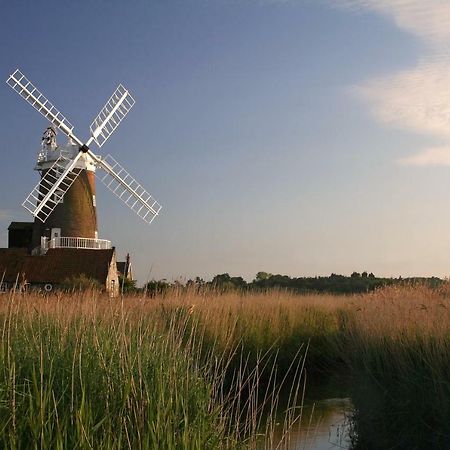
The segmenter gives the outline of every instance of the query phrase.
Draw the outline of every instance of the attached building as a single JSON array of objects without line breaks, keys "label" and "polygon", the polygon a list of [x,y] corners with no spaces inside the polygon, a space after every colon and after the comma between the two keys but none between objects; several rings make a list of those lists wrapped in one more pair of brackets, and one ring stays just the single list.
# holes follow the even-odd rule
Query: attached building
[{"label": "attached building", "polygon": [[28,248],[31,252],[33,229],[34,225],[33,222],[11,222],[8,228],[8,248]]},{"label": "attached building", "polygon": [[0,249],[0,290],[5,291],[14,286],[23,287],[39,288],[49,292],[64,286],[70,279],[83,276],[96,281],[112,296],[117,296],[119,292],[119,283],[117,271],[117,264],[115,248],[105,250],[99,249],[53,248],[48,249],[45,254],[31,256],[26,248],[16,248]]},{"label": "attached building", "polygon": [[118,275],[123,277],[123,278],[131,281],[134,280],[133,275],[133,271],[130,256],[128,253],[126,256],[126,260],[121,262],[117,262],[117,267]]}]

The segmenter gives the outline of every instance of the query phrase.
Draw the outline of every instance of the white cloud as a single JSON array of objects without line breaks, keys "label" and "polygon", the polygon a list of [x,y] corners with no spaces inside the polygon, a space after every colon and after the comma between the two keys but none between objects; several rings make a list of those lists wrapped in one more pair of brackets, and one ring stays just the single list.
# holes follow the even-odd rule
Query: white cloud
[{"label": "white cloud", "polygon": [[429,148],[422,151],[414,155],[400,159],[398,162],[403,165],[424,166],[450,166],[450,146],[448,147],[439,147]]},{"label": "white cloud", "polygon": [[[423,149],[420,153],[401,159],[399,163],[419,166],[430,165],[450,165],[450,0],[321,0],[327,4],[354,12],[374,13],[384,17],[392,22],[400,29],[413,35],[427,45],[423,47],[416,66],[393,74],[389,76],[378,77],[352,87],[351,91],[368,104],[371,111],[379,121],[389,126],[436,138],[443,145]],[[259,0],[264,3],[297,4],[302,0]]]},{"label": "white cloud", "polygon": [[387,125],[430,136],[439,140],[445,146],[428,148],[417,154],[400,160],[401,164],[422,165],[450,165],[450,0],[329,0],[335,5],[358,11],[371,11],[387,17],[400,28],[413,34],[427,43],[426,52],[420,59],[416,67],[390,75],[373,79],[353,88],[354,92],[369,105],[371,111],[378,120]]},{"label": "white cloud", "polygon": [[375,12],[386,16],[393,21],[398,27],[414,34],[430,42],[434,45],[447,44],[450,38],[450,2],[447,0],[332,0],[334,4],[354,10],[366,10]]},{"label": "white cloud", "polygon": [[372,112],[380,121],[395,127],[442,138],[450,138],[450,60],[446,59],[439,62],[423,62],[413,69],[403,71],[391,76],[374,79],[353,88],[354,92],[369,104]]}]

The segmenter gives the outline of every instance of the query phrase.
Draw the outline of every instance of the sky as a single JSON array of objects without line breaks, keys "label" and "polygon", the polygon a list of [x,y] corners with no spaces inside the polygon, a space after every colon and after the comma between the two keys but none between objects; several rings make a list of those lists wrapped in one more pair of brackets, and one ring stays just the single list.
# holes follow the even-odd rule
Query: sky
[{"label": "sky", "polygon": [[[380,276],[450,276],[450,3],[446,0],[215,0],[46,1],[0,1],[0,78],[5,80],[17,67],[74,123],[76,134],[87,139],[90,123],[119,83],[126,85],[137,103],[98,154],[112,154],[163,206],[160,214],[149,227],[99,183],[97,193],[100,238],[111,239],[121,260],[129,251],[139,285],[152,278],[183,279],[198,276],[208,279],[221,272],[251,280],[259,270],[302,277],[368,271]],[[7,246],[7,226],[11,220],[32,220],[20,204],[39,179],[33,168],[46,121],[5,84],[0,89],[0,132],[2,136],[0,174],[0,246]]]}]

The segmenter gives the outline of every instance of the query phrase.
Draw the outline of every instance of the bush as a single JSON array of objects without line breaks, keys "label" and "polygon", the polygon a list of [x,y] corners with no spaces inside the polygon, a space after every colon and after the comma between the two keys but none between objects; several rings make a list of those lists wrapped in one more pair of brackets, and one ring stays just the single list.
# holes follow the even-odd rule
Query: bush
[{"label": "bush", "polygon": [[102,284],[97,280],[89,277],[82,273],[83,274],[75,275],[65,279],[62,284],[64,290],[68,290],[75,291],[98,290],[102,290],[103,288]]}]

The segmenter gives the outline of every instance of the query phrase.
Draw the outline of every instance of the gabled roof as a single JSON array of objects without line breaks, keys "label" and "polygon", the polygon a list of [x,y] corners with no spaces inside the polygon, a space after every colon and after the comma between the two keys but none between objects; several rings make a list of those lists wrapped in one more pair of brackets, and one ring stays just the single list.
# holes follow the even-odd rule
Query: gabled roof
[{"label": "gabled roof", "polygon": [[119,275],[131,280],[133,278],[133,274],[132,267],[131,263],[127,264],[126,262],[117,262],[117,269],[118,275]]},{"label": "gabled roof", "polygon": [[25,279],[30,283],[47,283],[58,284],[75,275],[85,274],[87,277],[95,279],[104,284],[107,278],[109,269],[115,250],[114,248],[107,250],[58,248],[48,250],[47,254],[40,256],[31,256],[23,249],[0,249],[0,279],[5,271],[4,281],[15,282],[18,273],[20,273],[20,280]]},{"label": "gabled roof", "polygon": [[11,222],[11,223],[8,228],[9,231],[14,230],[31,230],[32,232],[33,226],[33,222]]},{"label": "gabled roof", "polygon": [[125,271],[126,266],[126,262],[119,262],[118,260],[117,264],[117,268],[118,272],[123,275]]}]

